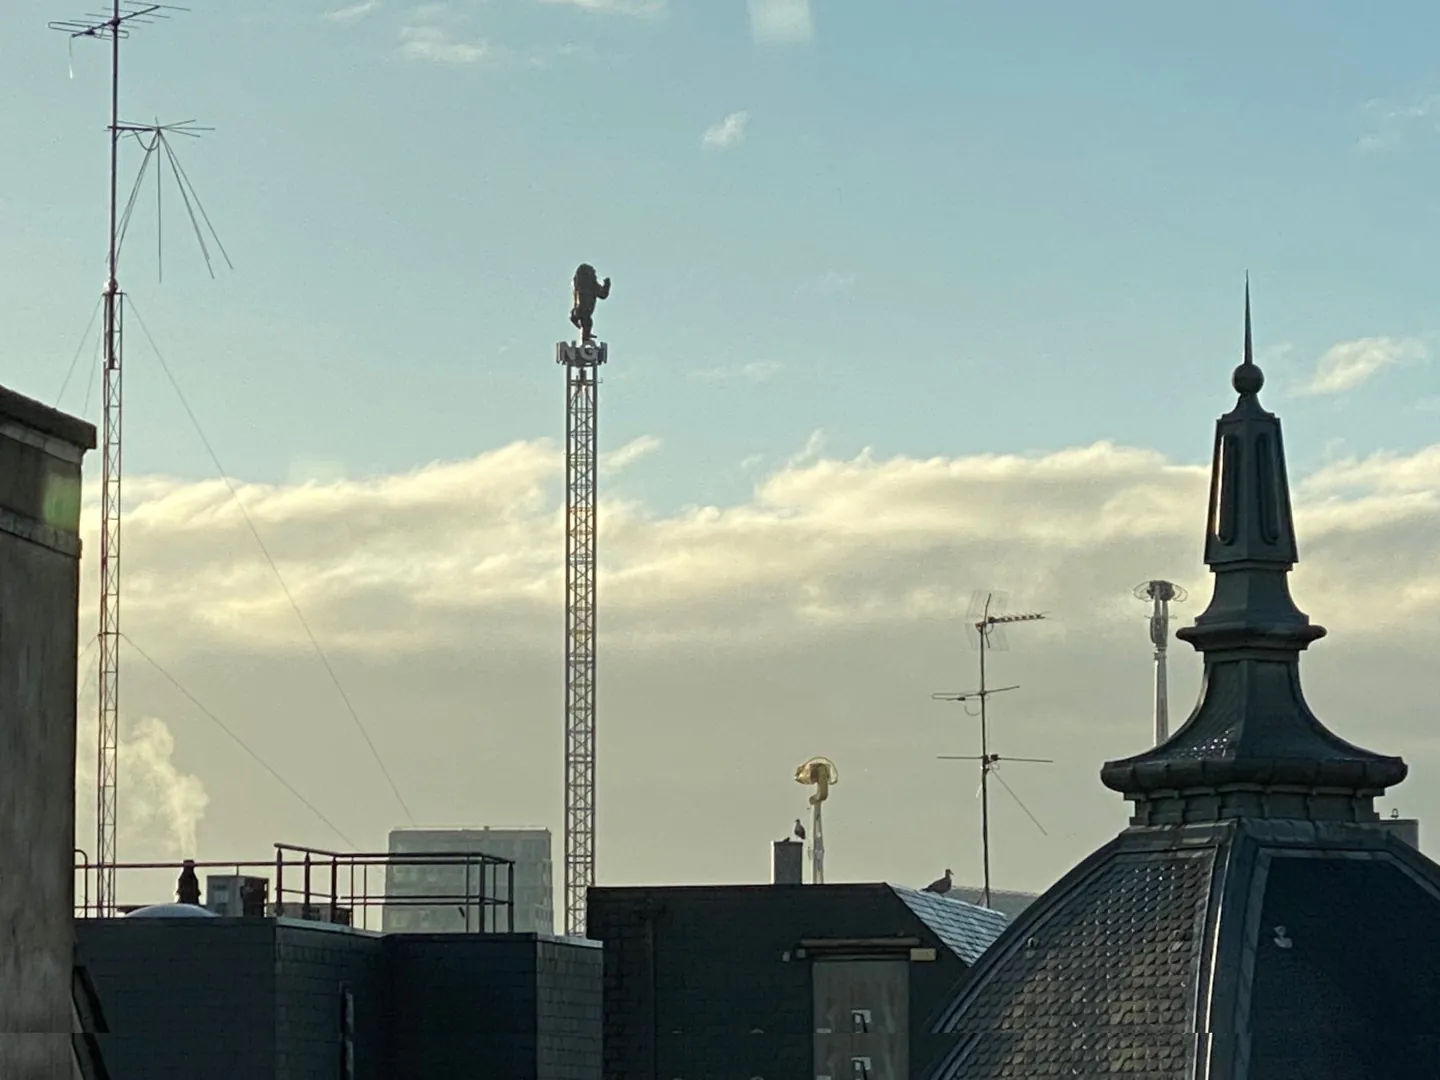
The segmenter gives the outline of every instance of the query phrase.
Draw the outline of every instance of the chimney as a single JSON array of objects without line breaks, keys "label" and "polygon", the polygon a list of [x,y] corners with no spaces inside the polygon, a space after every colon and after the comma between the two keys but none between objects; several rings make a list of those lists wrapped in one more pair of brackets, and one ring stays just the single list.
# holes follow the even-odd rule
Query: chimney
[{"label": "chimney", "polygon": [[773,862],[772,885],[803,885],[803,863],[804,843],[788,838],[773,842]]}]

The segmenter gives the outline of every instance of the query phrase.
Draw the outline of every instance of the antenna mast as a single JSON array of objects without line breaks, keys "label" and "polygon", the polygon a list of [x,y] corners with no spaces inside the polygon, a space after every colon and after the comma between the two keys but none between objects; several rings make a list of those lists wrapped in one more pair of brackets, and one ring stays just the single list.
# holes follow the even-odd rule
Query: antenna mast
[{"label": "antenna mast", "polygon": [[807,800],[812,809],[811,843],[812,884],[825,884],[824,854],[823,805],[829,796],[830,788],[838,782],[838,770],[832,760],[822,757],[813,757],[801,764],[795,772],[795,781],[803,785],[813,786],[817,789]]},{"label": "antenna mast", "polygon": [[567,379],[566,472],[565,811],[565,855],[564,880],[566,935],[585,936],[588,890],[595,882],[596,634],[596,534],[598,467],[597,426],[599,367],[608,361],[608,345],[583,338],[579,345],[563,341],[557,345],[557,363],[565,366]]},{"label": "antenna mast", "polygon": [[[976,594],[971,606],[970,621],[967,627],[978,644],[980,687],[977,691],[933,694],[931,699],[955,702],[978,700],[982,754],[978,756],[939,755],[939,760],[961,760],[978,761],[980,765],[981,829],[983,869],[983,907],[991,907],[991,882],[989,816],[989,778],[993,774],[1043,833],[1043,827],[996,772],[1001,756],[989,751],[987,703],[990,696],[1019,688],[1014,685],[990,689],[987,683],[986,652],[998,645],[991,639],[997,627],[1012,623],[1042,620],[1047,617],[1042,613],[999,614],[1004,600],[995,593]],[[1053,763],[1048,759],[1004,757],[1005,761],[1028,763]]]},{"label": "antenna mast", "polygon": [[1152,613],[1149,620],[1151,642],[1154,647],[1155,677],[1154,728],[1156,746],[1168,741],[1169,736],[1168,713],[1168,682],[1167,659],[1170,619],[1169,602],[1183,603],[1189,596],[1185,589],[1166,580],[1157,579],[1142,583],[1134,588],[1134,595],[1139,599],[1152,602]]},{"label": "antenna mast", "polygon": [[120,81],[120,44],[133,25],[146,25],[185,9],[165,4],[129,3],[113,0],[108,16],[50,22],[49,27],[74,39],[87,38],[109,41],[111,56],[109,146],[107,275],[103,293],[102,491],[101,501],[98,692],[96,911],[102,917],[115,914],[115,883],[117,800],[120,608],[124,294],[118,282],[118,260],[124,227],[118,203],[119,144],[124,135],[143,129],[119,121]]}]

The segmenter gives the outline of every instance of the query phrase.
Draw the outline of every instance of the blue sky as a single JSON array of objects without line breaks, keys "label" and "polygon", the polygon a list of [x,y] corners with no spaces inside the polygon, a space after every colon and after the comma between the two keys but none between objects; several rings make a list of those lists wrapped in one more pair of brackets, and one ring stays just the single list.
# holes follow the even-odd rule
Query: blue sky
[{"label": "blue sky", "polygon": [[[601,881],[752,880],[802,804],[793,766],[819,752],[842,765],[831,852],[837,876],[922,882],[975,863],[973,787],[932,757],[974,751],[973,738],[928,696],[973,681],[956,622],[975,587],[995,586],[1052,617],[998,662],[1025,689],[1005,705],[1003,752],[1055,758],[1053,776],[1014,778],[1052,837],[1008,807],[996,817],[1000,885],[1041,888],[1124,824],[1125,806],[1094,782],[1100,761],[1141,749],[1150,730],[1150,649],[1134,582],[1168,575],[1203,600],[1204,464],[1241,347],[1243,278],[1250,271],[1266,405],[1284,416],[1297,497],[1300,605],[1333,631],[1306,672],[1314,706],[1345,738],[1411,759],[1418,782],[1394,805],[1435,819],[1432,662],[1440,619],[1440,393],[1432,368],[1440,94],[1432,53],[1440,12],[1418,4],[915,3],[908,0],[455,0],[442,4],[194,0],[194,11],[137,33],[126,46],[125,117],[214,125],[182,158],[237,268],[208,280],[172,187],[164,191],[165,280],[156,281],[154,190],[140,202],[121,277],[418,817],[430,824],[561,824],[558,460],[563,394],[552,346],[568,335],[569,274],[584,259],[615,280],[597,323],[613,349],[600,426],[606,450],[646,436],[661,444],[606,478],[602,555]],[[132,319],[127,362],[125,634],[366,846],[402,821],[330,682],[147,343]],[[44,23],[78,12],[59,0],[17,0],[0,33],[0,383],[53,402],[104,282],[106,55],[91,41],[68,44]],[[232,856],[282,838],[328,843],[335,839],[141,659],[124,652],[122,852]],[[94,705],[81,690],[80,836],[87,836]],[[1186,715],[1200,674],[1193,652],[1176,647],[1171,715]],[[61,404],[96,419],[94,342]],[[95,610],[94,515],[82,575],[82,636]],[[916,833],[924,816],[955,828]]]},{"label": "blue sky", "polygon": [[[153,195],[141,203],[122,277],[230,471],[250,479],[389,472],[563,429],[553,342],[567,334],[568,273],[584,258],[616,280],[598,323],[614,352],[601,423],[610,446],[644,433],[665,443],[624,481],[661,505],[730,500],[749,491],[749,464],[780,462],[822,429],[831,453],[920,454],[1047,450],[1106,438],[1200,461],[1239,340],[1242,273],[1255,280],[1257,341],[1272,378],[1270,403],[1306,434],[1291,446],[1298,467],[1338,452],[1418,448],[1434,429],[1434,377],[1418,353],[1344,394],[1286,398],[1336,342],[1375,337],[1427,340],[1434,327],[1430,265],[1440,237],[1433,41],[1440,13],[1420,4],[1269,3],[1264,5],[980,4],[812,0],[808,39],[758,36],[745,0],[674,0],[637,15],[564,0],[456,0],[440,5],[378,4],[345,20],[309,0],[199,3],[193,12],[137,33],[126,46],[125,116],[210,123],[217,132],[179,150],[237,269],[210,282],[167,190],[165,282],[156,282]],[[52,401],[103,281],[105,50],[78,41],[69,78],[66,41],[44,23],[71,13],[55,0],[22,0],[0,37],[0,227],[5,383]],[[202,479],[214,471],[140,335],[131,332],[127,459],[130,468]],[[702,134],[736,112],[749,118],[729,147],[705,147]],[[78,378],[64,404],[84,404]]]}]

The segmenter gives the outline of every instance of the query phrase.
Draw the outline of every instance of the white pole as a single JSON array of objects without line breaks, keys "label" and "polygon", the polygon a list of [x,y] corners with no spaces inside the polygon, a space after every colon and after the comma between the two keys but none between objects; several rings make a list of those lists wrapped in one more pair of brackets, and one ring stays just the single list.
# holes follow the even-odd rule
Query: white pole
[{"label": "white pole", "polygon": [[812,884],[824,884],[824,845],[822,811],[823,800],[815,801],[812,823]]},{"label": "white pole", "polygon": [[1155,648],[1155,741],[1157,746],[1168,740],[1168,684],[1167,673],[1168,617],[1168,602],[1156,595],[1151,624],[1151,635]]}]

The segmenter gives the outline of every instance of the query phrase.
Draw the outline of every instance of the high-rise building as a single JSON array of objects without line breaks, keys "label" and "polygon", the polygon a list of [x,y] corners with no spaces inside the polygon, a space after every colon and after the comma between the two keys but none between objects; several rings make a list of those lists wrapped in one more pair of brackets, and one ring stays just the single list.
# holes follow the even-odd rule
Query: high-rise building
[{"label": "high-rise building", "polygon": [[482,907],[460,902],[460,898],[512,900],[514,932],[550,934],[554,933],[551,832],[543,828],[495,829],[425,829],[401,828],[389,833],[390,855],[478,854],[513,861],[513,896],[509,895],[510,874],[485,872],[478,865],[462,863],[419,865],[393,864],[387,869],[386,900],[425,897],[456,897],[458,902],[427,904],[386,904],[382,925],[385,932],[463,932],[481,930],[501,933],[511,929],[504,907]]}]

